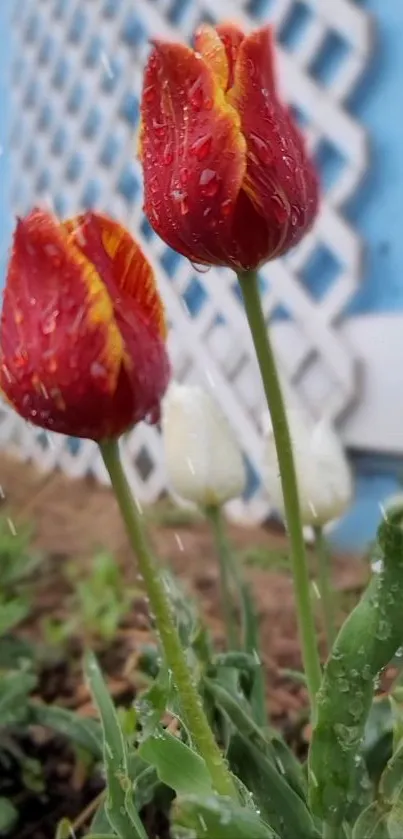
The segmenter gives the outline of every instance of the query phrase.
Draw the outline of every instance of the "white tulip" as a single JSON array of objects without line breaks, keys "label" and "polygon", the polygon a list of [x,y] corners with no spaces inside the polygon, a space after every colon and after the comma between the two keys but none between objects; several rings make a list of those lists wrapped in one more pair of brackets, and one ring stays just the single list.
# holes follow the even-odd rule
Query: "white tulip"
[{"label": "white tulip", "polygon": [[[322,420],[314,424],[311,418],[301,409],[289,408],[287,414],[293,449],[301,511],[302,521],[305,526],[320,527],[340,517],[346,510],[351,502],[353,489],[351,472],[341,444],[329,421]],[[264,469],[264,479],[267,492],[274,506],[284,517],[284,503],[281,485],[277,455],[271,424],[266,430],[266,447]]]},{"label": "white tulip", "polygon": [[246,482],[246,471],[241,451],[226,417],[207,391],[197,386],[188,386],[171,383],[162,404],[162,426],[166,465],[169,481],[174,492],[184,499],[202,506],[219,505],[243,494]]}]

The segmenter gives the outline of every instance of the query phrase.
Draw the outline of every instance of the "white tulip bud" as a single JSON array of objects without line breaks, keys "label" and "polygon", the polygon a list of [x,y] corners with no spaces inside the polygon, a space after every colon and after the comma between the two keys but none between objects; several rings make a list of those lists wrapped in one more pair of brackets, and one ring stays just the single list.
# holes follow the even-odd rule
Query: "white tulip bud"
[{"label": "white tulip bud", "polygon": [[[340,442],[329,421],[322,420],[314,424],[311,418],[302,410],[294,408],[288,408],[287,415],[293,450],[302,520],[304,525],[318,527],[338,518],[345,512],[351,502],[353,489],[351,471]],[[277,456],[272,426],[266,430],[264,474],[265,486],[271,501],[284,517],[284,503]]]},{"label": "white tulip bud", "polygon": [[166,464],[168,475],[173,491],[182,498],[202,506],[219,505],[243,494],[246,482],[246,471],[241,451],[226,417],[207,391],[197,386],[188,386],[171,383],[162,404],[162,425]]}]

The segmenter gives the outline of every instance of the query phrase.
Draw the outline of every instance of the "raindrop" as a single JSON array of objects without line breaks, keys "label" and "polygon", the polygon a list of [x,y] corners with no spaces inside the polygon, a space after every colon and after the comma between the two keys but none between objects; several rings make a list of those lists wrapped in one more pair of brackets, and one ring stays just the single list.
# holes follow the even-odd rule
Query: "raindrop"
[{"label": "raindrop", "polygon": [[99,362],[97,361],[93,361],[90,367],[90,374],[94,379],[104,378],[106,374],[106,370],[104,366]]},{"label": "raindrop", "polygon": [[254,133],[249,134],[249,140],[252,146],[252,148],[256,153],[262,163],[269,164],[273,161],[273,152],[268,142]]},{"label": "raindrop", "polygon": [[294,205],[293,205],[291,209],[290,221],[292,226],[295,227],[299,226],[302,222],[302,216],[303,214],[300,208]]},{"label": "raindrop", "polygon": [[247,62],[247,64],[248,74],[251,79],[256,75],[256,67],[252,59],[248,57]]},{"label": "raindrop", "polygon": [[205,134],[192,144],[190,148],[190,153],[195,154],[196,158],[200,161],[202,161],[207,158],[211,150],[212,142],[212,138],[210,134]]},{"label": "raindrop", "polygon": [[281,224],[285,222],[288,218],[288,212],[286,207],[280,197],[276,195],[272,195],[272,201],[273,213],[278,223]]},{"label": "raindrop", "polygon": [[193,463],[189,457],[187,457],[186,460],[189,470],[193,476],[194,475],[196,474],[195,471]]},{"label": "raindrop", "polygon": [[159,122],[157,119],[153,118],[152,123],[152,127],[156,136],[158,139],[162,139],[165,137],[166,131],[166,124],[162,122]]},{"label": "raindrop", "polygon": [[181,538],[179,534],[175,532],[174,537],[177,543],[178,547],[180,551],[184,551],[184,546]]},{"label": "raindrop", "polygon": [[170,145],[166,145],[163,152],[162,159],[164,165],[170,165],[173,161],[173,153],[172,148]]},{"label": "raindrop", "polygon": [[182,186],[186,186],[189,180],[189,173],[188,169],[184,168],[180,170],[179,175],[179,179],[180,183]]},{"label": "raindrop", "polygon": [[203,274],[207,273],[211,268],[211,266],[198,263],[193,263],[195,262],[190,261],[190,265],[191,264],[193,269],[198,273]]},{"label": "raindrop", "polygon": [[18,309],[15,309],[14,317],[15,323],[16,325],[20,325],[22,323],[23,319],[23,314],[21,310],[17,308]]},{"label": "raindrop", "polygon": [[3,363],[1,368],[5,377],[10,384],[12,380],[12,378],[10,372],[6,364]]},{"label": "raindrop", "polygon": [[340,692],[345,693],[349,691],[350,687],[349,683],[347,679],[343,677],[342,677],[337,681],[338,687]]},{"label": "raindrop", "polygon": [[51,374],[52,373],[56,372],[58,366],[57,363],[56,359],[53,357],[49,360],[48,365],[48,370]]},{"label": "raindrop", "polygon": [[204,109],[209,111],[212,107],[212,100],[208,95],[207,97],[203,88],[203,82],[200,76],[191,86],[189,89],[189,101],[191,106],[197,111]]},{"label": "raindrop", "polygon": [[7,523],[11,532],[13,536],[16,536],[17,535],[17,531],[15,525],[13,521],[10,517],[7,517]]},{"label": "raindrop", "polygon": [[59,312],[56,308],[44,321],[42,325],[42,331],[45,336],[54,332],[56,328],[56,322],[59,315]]},{"label": "raindrop", "polygon": [[143,94],[143,98],[145,102],[145,103],[150,104],[155,100],[156,95],[156,91],[154,85],[150,85],[145,88],[144,89]]},{"label": "raindrop", "polygon": [[35,307],[37,303],[37,301],[35,297],[31,297],[29,300],[29,303],[31,307]]},{"label": "raindrop", "polygon": [[222,216],[227,217],[231,214],[233,203],[231,199],[227,199],[222,202],[220,207]]},{"label": "raindrop", "polygon": [[391,633],[391,628],[389,622],[385,620],[380,620],[377,633],[376,631],[376,637],[380,640],[385,640],[389,638]]},{"label": "raindrop", "polygon": [[340,723],[339,723],[334,726],[334,730],[337,738],[342,749],[347,750],[354,748],[359,740],[360,736],[360,728],[356,726],[350,726]]},{"label": "raindrop", "polygon": [[316,581],[313,580],[311,584],[312,588],[313,591],[317,599],[320,600],[321,598],[321,594],[318,586],[316,582]]},{"label": "raindrop", "polygon": [[219,185],[219,179],[215,171],[211,169],[204,169],[201,173],[199,180],[200,185],[202,194],[208,197],[214,197],[217,193]]},{"label": "raindrop", "polygon": [[349,704],[349,711],[351,715],[355,718],[357,718],[361,716],[363,709],[363,704],[362,699],[360,695],[356,695],[350,699]]},{"label": "raindrop", "polygon": [[372,679],[372,675],[371,668],[369,664],[365,664],[362,670],[362,678],[366,681],[368,681]]},{"label": "raindrop", "polygon": [[113,69],[112,69],[109,58],[106,53],[102,50],[100,57],[101,62],[109,79],[113,79],[114,75]]}]

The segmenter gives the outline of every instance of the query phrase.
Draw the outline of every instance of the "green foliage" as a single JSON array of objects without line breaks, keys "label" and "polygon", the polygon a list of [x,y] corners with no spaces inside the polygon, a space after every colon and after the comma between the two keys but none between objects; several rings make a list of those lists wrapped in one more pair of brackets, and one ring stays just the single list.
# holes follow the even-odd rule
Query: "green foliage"
[{"label": "green foliage", "polygon": [[109,644],[115,636],[118,628],[132,607],[134,597],[137,592],[134,588],[128,587],[121,570],[113,554],[106,551],[99,551],[93,558],[90,569],[84,576],[79,563],[75,560],[68,565],[65,573],[73,588],[73,594],[70,599],[68,620],[61,621],[46,617],[42,620],[42,629],[46,643],[52,647],[64,646],[72,636],[81,636],[88,640],[100,640]]},{"label": "green foliage", "polygon": [[403,546],[402,511],[396,511],[380,524],[377,543],[377,556],[381,558],[382,566],[381,572],[373,576],[363,597],[341,629],[326,666],[318,699],[318,716],[314,730],[309,760],[311,802],[314,813],[329,824],[341,824],[345,818],[349,804],[357,793],[356,778],[361,766],[361,745],[373,700],[375,681],[402,643],[403,585]]}]

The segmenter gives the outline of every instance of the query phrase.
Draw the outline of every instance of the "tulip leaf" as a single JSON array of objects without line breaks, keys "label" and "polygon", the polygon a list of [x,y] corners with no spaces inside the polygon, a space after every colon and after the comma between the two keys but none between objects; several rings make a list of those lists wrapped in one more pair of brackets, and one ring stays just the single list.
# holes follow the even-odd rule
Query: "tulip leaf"
[{"label": "tulip leaf", "polygon": [[[277,835],[273,829],[261,819],[257,812],[240,806],[231,799],[213,795],[206,798],[197,794],[186,796],[181,796],[176,800],[173,810],[173,824],[174,836],[179,837],[191,836],[195,839],[278,839]],[[301,836],[300,832],[293,837]]]},{"label": "tulip leaf", "polygon": [[264,670],[260,661],[260,639],[258,622],[255,605],[249,587],[246,583],[242,582],[240,586],[240,593],[243,619],[244,637],[243,641],[245,652],[254,659],[256,666],[252,673],[251,680],[251,687],[249,697],[253,719],[260,726],[267,726],[268,718],[265,683]]},{"label": "tulip leaf", "polygon": [[319,834],[306,804],[289,784],[286,779],[266,755],[247,738],[239,734],[232,738],[228,758],[231,769],[241,780],[253,795],[254,800],[258,806],[263,818],[281,835],[282,839],[293,839],[297,836],[302,836],[306,839],[319,839]]},{"label": "tulip leaf", "polygon": [[195,793],[208,795],[212,793],[212,783],[210,774],[203,759],[192,749],[168,731],[160,726],[156,733],[148,738],[139,746],[139,754],[142,759],[154,766],[161,781],[173,789],[176,793],[185,795]]},{"label": "tulip leaf", "polygon": [[403,779],[402,781],[402,785],[399,793],[395,799],[387,818],[387,829],[390,839],[402,839],[403,833]]},{"label": "tulip leaf", "polygon": [[292,752],[276,732],[270,729],[259,728],[246,709],[242,695],[234,696],[222,685],[210,679],[205,678],[203,682],[213,697],[216,703],[229,718],[236,730],[252,743],[274,764],[278,772],[282,774],[293,789],[305,801],[306,799],[306,783],[299,763]]},{"label": "tulip leaf", "polygon": [[138,814],[134,807],[127,809],[127,791],[131,789],[131,782],[128,773],[128,763],[126,746],[117,713],[95,657],[90,653],[85,656],[85,673],[96,705],[101,719],[104,742],[104,759],[107,782],[107,793],[105,805],[106,814],[112,827],[121,839],[148,839]]},{"label": "tulip leaf", "polygon": [[354,825],[352,833],[352,839],[389,839],[386,823],[386,819],[384,811],[380,806],[377,801],[374,801],[363,810]]},{"label": "tulip leaf", "polygon": [[310,749],[309,766],[310,800],[314,813],[329,824],[333,823],[335,812],[339,823],[343,821],[354,789],[361,744],[372,705],[375,680],[402,643],[403,583],[403,510],[394,510],[381,524],[378,530],[376,551],[381,567],[380,573],[374,574],[365,593],[342,627],[326,664],[318,697],[317,718]]}]

